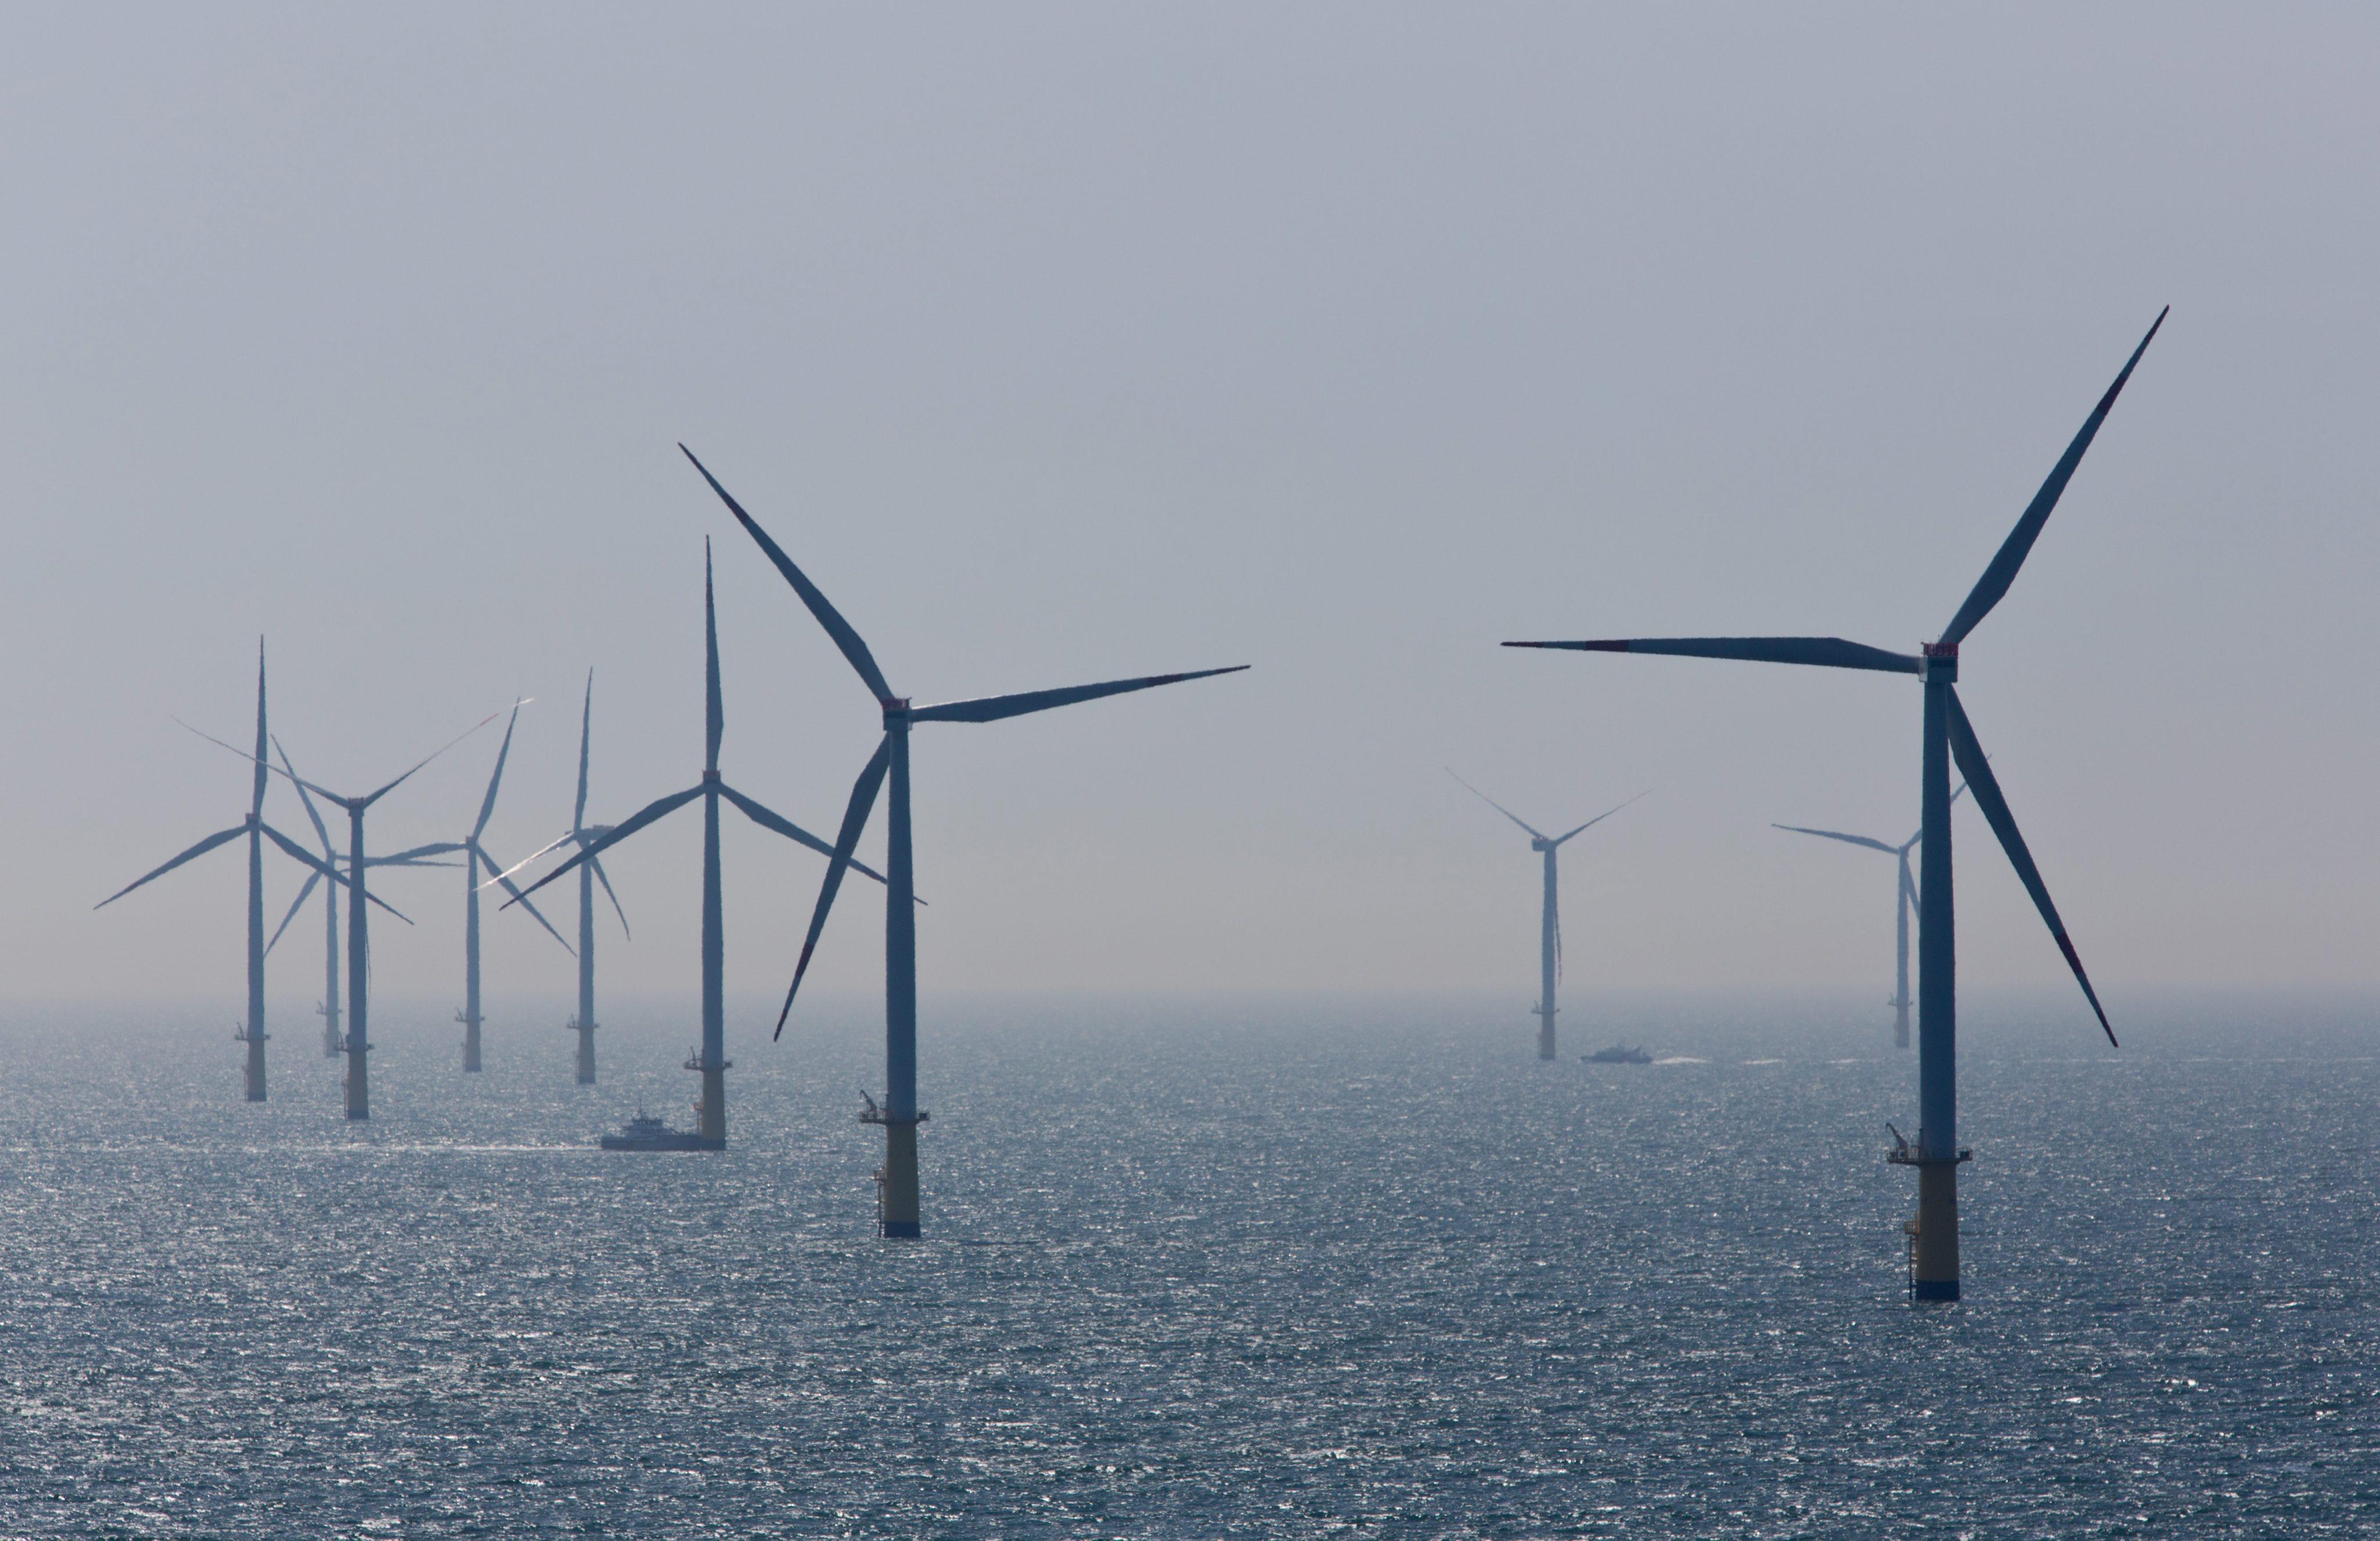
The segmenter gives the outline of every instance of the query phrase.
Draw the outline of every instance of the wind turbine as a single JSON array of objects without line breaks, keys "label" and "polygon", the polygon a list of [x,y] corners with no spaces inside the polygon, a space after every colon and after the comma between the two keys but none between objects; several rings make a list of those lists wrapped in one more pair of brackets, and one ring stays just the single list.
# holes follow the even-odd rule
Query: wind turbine
[{"label": "wind turbine", "polygon": [[1541,1019],[1537,1058],[1549,1062],[1556,1058],[1556,992],[1561,953],[1558,900],[1557,853],[1562,844],[1647,794],[1642,793],[1558,837],[1548,837],[1448,769],[1451,776],[1531,836],[1531,849],[1543,855],[1543,900],[1541,918],[1541,991],[1539,1004],[1533,1010]]},{"label": "wind turbine", "polygon": [[[368,1023],[368,914],[362,904],[348,907],[348,1007],[345,1049],[349,1061],[346,1081],[346,1116],[351,1120],[369,1120]],[[303,787],[347,811],[349,822],[348,874],[359,885],[371,864],[365,852],[365,818],[370,807],[431,761],[494,719],[493,712],[392,781],[359,796],[344,796],[312,782],[300,780],[284,767],[271,768]],[[207,734],[199,734],[237,755],[243,752]],[[249,758],[262,766],[261,754]]]},{"label": "wind turbine", "polygon": [[267,737],[265,655],[263,639],[260,637],[256,729],[257,753],[250,807],[243,822],[210,835],[93,906],[100,909],[167,872],[245,834],[249,844],[247,954],[247,1015],[235,1039],[246,1043],[245,1099],[261,1102],[267,1098],[266,1037],[263,1004],[265,940],[262,929],[262,841],[268,838],[319,876],[323,863],[261,819],[268,777],[261,759]]},{"label": "wind turbine", "polygon": [[[757,824],[831,858],[835,848],[723,783],[718,765],[723,731],[723,707],[709,542],[706,537],[706,758],[702,778],[694,788],[662,796],[605,831],[524,892],[516,889],[507,905],[527,903],[526,895],[577,867],[583,870],[601,853],[700,795],[704,801],[703,879],[701,910],[701,1045],[685,1066],[702,1074],[702,1092],[696,1107],[698,1137],[725,1146],[726,1125],[723,1072],[732,1065],[723,1056],[723,936],[719,802],[723,797]],[[882,877],[855,861],[853,865],[881,883]]]},{"label": "wind turbine", "polygon": [[[341,1030],[338,903],[337,885],[351,882],[344,875],[324,890],[326,930],[326,989],[317,1013],[324,1018],[324,1058],[336,1058],[346,1050]],[[323,849],[323,860],[306,880],[265,949],[269,954],[326,872],[334,873],[342,857],[312,800],[306,783],[299,779],[276,734],[271,746],[281,757],[281,771],[293,783]],[[446,866],[451,864],[422,859],[429,847],[367,859],[367,868]],[[370,901],[410,926],[408,918],[368,892]]]},{"label": "wind turbine", "polygon": [[582,738],[572,828],[510,870],[515,871],[568,842],[590,856],[580,868],[577,957],[578,965],[578,1010],[568,1027],[578,1034],[576,1076],[578,1085],[593,1085],[596,1079],[594,1039],[594,933],[593,881],[600,880],[620,918],[625,937],[630,934],[625,913],[600,861],[592,858],[589,849],[613,828],[607,825],[588,826],[584,818],[589,794],[589,772],[591,733],[591,692],[593,671],[589,670],[582,712]]},{"label": "wind turbine", "polygon": [[682,443],[681,450],[790,584],[879,702],[884,734],[855,785],[776,1032],[781,1032],[844,873],[883,782],[890,776],[886,944],[886,1100],[860,1116],[886,1130],[886,1160],[880,1174],[880,1230],[888,1238],[920,1235],[917,1125],[927,1117],[917,1106],[916,1076],[917,975],[908,743],[912,724],[926,722],[989,722],[1103,697],[1239,671],[1243,666],[1118,680],[1062,688],[917,707],[893,693],[863,640],[815,586]]},{"label": "wind turbine", "polygon": [[[1897,846],[1868,837],[1814,828],[1773,823],[1773,828],[1843,842],[1897,856],[1899,872],[1896,910],[1897,923],[1897,992],[1890,1003],[1896,1008],[1895,1048],[1909,1048],[1909,924],[1911,911],[1918,905],[1918,893],[1910,868],[1909,853],[1923,841],[1923,829]],[[1954,803],[1968,790],[1963,781],[1950,799]]]},{"label": "wind turbine", "polygon": [[2163,310],[2082,427],[1937,641],[1924,645],[1918,657],[1828,637],[1648,638],[1510,642],[1506,646],[1744,660],[1914,674],[1923,682],[1919,1023],[1920,1132],[1914,1147],[1899,1139],[1889,1159],[1919,1169],[1920,1195],[1911,1289],[1915,1300],[1956,1300],[1960,1294],[1956,1171],[1973,1154],[1957,1144],[1955,1082],[1955,1001],[1949,765],[1953,758],[2080,984],[2112,1047],[2117,1040],[1954,689],[1961,643],[2005,595],[2075,470],[2168,312]]}]

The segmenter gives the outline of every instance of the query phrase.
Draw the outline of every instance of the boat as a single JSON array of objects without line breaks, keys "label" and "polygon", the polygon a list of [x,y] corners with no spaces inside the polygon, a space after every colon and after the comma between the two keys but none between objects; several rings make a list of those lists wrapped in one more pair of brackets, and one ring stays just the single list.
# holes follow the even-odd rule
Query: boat
[{"label": "boat", "polygon": [[625,1125],[621,1133],[601,1135],[600,1147],[605,1150],[646,1151],[716,1151],[724,1149],[724,1139],[669,1128],[662,1120],[650,1116],[640,1110],[638,1115]]},{"label": "boat", "polygon": [[1591,1062],[1645,1065],[1652,1062],[1650,1055],[1641,1047],[1611,1046],[1584,1057]]}]

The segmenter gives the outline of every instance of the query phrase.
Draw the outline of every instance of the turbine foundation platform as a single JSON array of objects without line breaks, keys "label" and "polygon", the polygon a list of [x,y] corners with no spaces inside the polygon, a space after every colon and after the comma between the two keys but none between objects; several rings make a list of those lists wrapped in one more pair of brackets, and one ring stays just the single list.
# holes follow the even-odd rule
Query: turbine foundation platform
[{"label": "turbine foundation platform", "polygon": [[917,1148],[917,1126],[930,1116],[921,1110],[914,1121],[894,1121],[870,1099],[868,1108],[858,1115],[859,1122],[882,1124],[886,1137],[886,1161],[875,1173],[878,1189],[880,1235],[892,1239],[917,1239],[921,1237],[919,1180]]},{"label": "turbine foundation platform", "polygon": [[1961,1148],[1949,1156],[1929,1156],[1910,1144],[1895,1131],[1895,1146],[1887,1158],[1891,1163],[1917,1167],[1920,1183],[1918,1217],[1903,1226],[1909,1243],[1910,1295],[1912,1302],[1943,1302],[1959,1300],[1961,1269],[1956,1182],[1959,1166],[1973,1159],[1972,1149]]}]

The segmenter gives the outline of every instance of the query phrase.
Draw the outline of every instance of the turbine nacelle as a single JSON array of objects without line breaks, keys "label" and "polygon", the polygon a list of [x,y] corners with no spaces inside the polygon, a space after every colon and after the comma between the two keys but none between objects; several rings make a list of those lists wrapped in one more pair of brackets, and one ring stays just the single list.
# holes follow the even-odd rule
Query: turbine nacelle
[{"label": "turbine nacelle", "polygon": [[1959,643],[1951,642],[1925,643],[1921,649],[1922,663],[1919,672],[1922,680],[1939,679],[1948,684],[1955,684],[1958,677]]}]

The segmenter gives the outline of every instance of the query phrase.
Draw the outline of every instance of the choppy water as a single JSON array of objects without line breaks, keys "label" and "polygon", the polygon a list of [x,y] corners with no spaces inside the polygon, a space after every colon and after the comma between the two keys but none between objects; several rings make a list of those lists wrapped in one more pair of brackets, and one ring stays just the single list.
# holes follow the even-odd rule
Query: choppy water
[{"label": "choppy water", "polygon": [[2380,1531],[2380,1376],[2374,1284],[2374,1021],[2363,1009],[2169,1011],[2109,1055],[2073,1013],[1999,1030],[1971,1007],[1962,1078],[1968,1301],[1912,1310],[1896,1235],[1914,1183],[1882,1163],[1882,1121],[1912,1107],[1911,1072],[1872,1011],[1643,1009],[1621,1031],[1670,1062],[1631,1067],[1533,1062],[1524,1015],[1424,1005],[1145,1007],[1013,1003],[929,1011],[926,1242],[887,1244],[870,1234],[872,1143],[849,1119],[870,1046],[859,1021],[773,1049],[738,1030],[735,1149],[723,1157],[600,1156],[584,1142],[647,1098],[683,1108],[683,1029],[608,1031],[606,1086],[574,1089],[559,1029],[493,1027],[485,1076],[455,1072],[454,1028],[383,1012],[372,1123],[348,1127],[304,1025],[280,1028],[271,1105],[238,1103],[237,1051],[218,1024],[18,1016],[0,1032],[0,1535],[2348,1535]]}]

